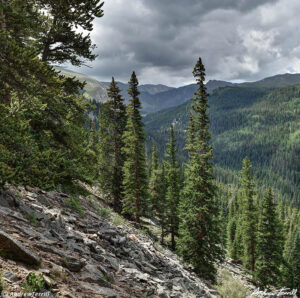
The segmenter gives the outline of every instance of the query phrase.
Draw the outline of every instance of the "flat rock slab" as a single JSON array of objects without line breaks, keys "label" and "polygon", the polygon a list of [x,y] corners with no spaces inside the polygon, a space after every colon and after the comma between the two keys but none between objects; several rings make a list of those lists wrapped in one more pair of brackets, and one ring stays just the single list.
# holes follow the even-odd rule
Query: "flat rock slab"
[{"label": "flat rock slab", "polygon": [[96,284],[92,283],[81,282],[80,285],[84,288],[95,293],[95,294],[102,295],[105,297],[114,298],[120,298],[119,294],[114,290],[110,288],[102,287]]},{"label": "flat rock slab", "polygon": [[26,248],[18,241],[13,237],[2,231],[0,231],[0,255],[9,257],[10,258],[20,261],[29,265],[39,265],[41,261],[40,258]]}]

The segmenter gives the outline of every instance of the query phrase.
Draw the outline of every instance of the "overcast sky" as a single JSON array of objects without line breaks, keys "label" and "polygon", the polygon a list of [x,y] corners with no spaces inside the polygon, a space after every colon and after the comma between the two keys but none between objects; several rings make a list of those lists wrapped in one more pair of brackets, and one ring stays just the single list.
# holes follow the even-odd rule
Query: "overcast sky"
[{"label": "overcast sky", "polygon": [[119,81],[127,82],[133,69],[137,72],[140,83],[158,83],[174,86],[186,85],[193,82],[192,70],[197,59],[200,55],[206,67],[207,79],[216,79],[230,81],[252,81],[277,74],[291,72],[300,72],[300,0],[105,0],[104,9],[104,17],[99,19],[95,23],[92,38],[97,47],[96,52],[99,56],[96,61],[89,63],[91,68],[81,67],[73,70],[84,73],[102,81],[109,81],[113,75]]}]

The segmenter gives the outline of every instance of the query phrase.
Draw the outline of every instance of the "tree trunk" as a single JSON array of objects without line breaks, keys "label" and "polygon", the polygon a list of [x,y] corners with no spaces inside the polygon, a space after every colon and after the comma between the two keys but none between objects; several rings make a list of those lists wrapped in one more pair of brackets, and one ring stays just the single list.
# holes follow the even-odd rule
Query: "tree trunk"
[{"label": "tree trunk", "polygon": [[174,251],[176,247],[175,237],[175,233],[174,224],[172,224],[171,229],[171,249]]}]

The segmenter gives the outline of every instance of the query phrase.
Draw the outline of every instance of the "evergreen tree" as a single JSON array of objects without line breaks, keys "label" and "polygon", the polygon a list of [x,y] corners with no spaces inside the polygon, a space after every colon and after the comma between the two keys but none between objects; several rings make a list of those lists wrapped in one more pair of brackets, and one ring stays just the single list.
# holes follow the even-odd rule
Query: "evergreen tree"
[{"label": "evergreen tree", "polygon": [[123,143],[122,137],[123,135],[126,123],[126,108],[124,104],[124,99],[120,94],[120,90],[115,81],[113,77],[111,84],[107,91],[110,98],[105,104],[111,112],[110,124],[111,128],[110,130],[112,135],[112,146],[111,151],[113,155],[112,158],[113,162],[112,163],[113,170],[112,175],[112,189],[114,210],[117,212],[121,212],[122,186],[123,175],[122,174],[122,169],[124,162],[124,155],[122,151]]},{"label": "evergreen tree", "polygon": [[178,228],[179,220],[178,215],[179,193],[180,195],[179,180],[179,172],[178,163],[176,157],[176,153],[177,151],[173,125],[171,125],[170,130],[170,140],[167,146],[167,183],[168,185],[167,190],[167,194],[166,201],[167,199],[168,220],[168,224],[169,230],[171,234],[171,249],[175,251],[176,245],[175,237],[178,233]]},{"label": "evergreen tree", "polygon": [[236,234],[237,227],[236,226],[236,219],[234,207],[234,202],[231,202],[230,206],[229,207],[228,221],[227,228],[227,246],[230,258],[232,258],[234,261],[237,258],[236,251],[234,248],[234,242]]},{"label": "evergreen tree", "polygon": [[284,259],[284,263],[281,269],[282,281],[282,286],[293,288],[300,287],[295,282],[295,277],[298,273],[299,276],[299,269],[297,272],[297,262],[299,262],[299,255],[297,259],[297,256],[296,250],[299,249],[299,244],[296,238],[299,237],[299,233],[298,229],[299,223],[299,211],[291,210],[290,207],[288,213],[290,213],[288,217],[286,218],[285,222],[288,232],[285,241],[283,257]]},{"label": "evergreen tree", "polygon": [[[44,21],[41,27],[41,32],[36,42],[40,52],[42,61],[61,63],[70,62],[74,65],[79,66],[84,64],[84,59],[93,60],[97,57],[91,52],[95,47],[92,42],[89,34],[84,35],[83,31],[93,31],[93,22],[95,18],[99,18],[103,16],[103,12],[102,7],[104,3],[99,0],[92,0],[88,1],[78,0],[61,1],[45,0],[40,0],[40,6],[48,13],[43,16]],[[80,33],[77,29],[79,28],[83,29]]]},{"label": "evergreen tree", "polygon": [[161,229],[161,244],[164,244],[164,238],[166,233],[167,219],[167,205],[166,201],[167,183],[165,169],[165,163],[160,164],[159,161],[156,145],[154,141],[152,149],[152,156],[151,175],[149,183],[149,189],[150,201],[149,208],[151,211],[152,218],[157,221]]},{"label": "evergreen tree", "polygon": [[269,188],[264,199],[262,203],[262,208],[258,227],[257,240],[257,251],[256,253],[257,257],[255,267],[255,280],[257,280],[260,286],[264,288],[270,285],[277,286],[280,279],[280,267],[282,262],[283,242],[282,228],[280,224],[278,216],[276,212],[276,208],[271,188]]},{"label": "evergreen tree", "polygon": [[193,120],[193,125],[189,125],[189,135],[187,147],[189,151],[190,159],[187,168],[185,185],[182,193],[180,207],[180,216],[181,220],[179,228],[179,236],[180,236],[178,248],[184,259],[189,262],[194,266],[196,273],[203,277],[214,281],[216,274],[214,263],[223,259],[224,252],[221,246],[221,234],[219,218],[219,205],[216,199],[216,187],[214,183],[212,160],[213,157],[212,148],[210,144],[209,119],[207,114],[208,104],[208,95],[204,84],[205,78],[205,69],[200,57],[193,72],[198,85],[198,89],[193,100],[191,116]]},{"label": "evergreen tree", "polygon": [[164,245],[164,239],[167,232],[167,203],[166,198],[168,185],[167,180],[165,168],[165,162],[163,162],[161,168],[161,186],[159,205],[157,215],[160,227],[161,227],[161,244]]},{"label": "evergreen tree", "polygon": [[[4,151],[13,153],[17,158],[3,158],[0,154],[0,161],[15,174],[8,177],[2,176],[0,180],[46,187],[53,187],[58,184],[68,184],[77,179],[84,181],[90,181],[93,169],[88,152],[87,136],[84,116],[88,107],[88,102],[79,94],[84,85],[73,78],[67,78],[61,75],[50,66],[49,62],[59,62],[60,55],[43,61],[39,58],[41,53],[41,38],[44,28],[53,19],[47,3],[38,1],[12,0],[14,1],[0,1],[0,46],[1,50],[0,61],[0,104],[7,105],[1,110],[8,110],[0,120],[8,124],[10,135],[0,142]],[[73,57],[66,57],[65,61],[70,61],[78,55],[87,59],[91,58],[72,51],[76,43],[70,43],[69,48],[65,53],[73,52]],[[21,131],[27,131],[22,146],[18,144]],[[86,39],[85,49],[89,51],[93,49],[91,45]],[[23,126],[22,130],[17,129],[16,120]],[[56,45],[64,42],[62,40],[58,40]],[[74,13],[73,18],[80,16]]]},{"label": "evergreen tree", "polygon": [[123,140],[124,144],[123,151],[125,155],[125,160],[123,168],[124,179],[123,180],[123,191],[124,197],[122,201],[123,203],[123,213],[131,217],[134,217],[136,222],[140,224],[140,216],[142,215],[147,195],[147,177],[145,155],[145,135],[143,129],[142,115],[140,114],[141,104],[139,99],[138,82],[135,72],[133,72],[129,83],[130,88],[129,88],[128,92],[131,97],[127,109],[127,121],[125,130],[123,136]]},{"label": "evergreen tree", "polygon": [[257,218],[257,211],[254,204],[254,186],[253,177],[251,171],[252,164],[247,156],[243,161],[243,166],[241,172],[241,179],[240,177],[243,205],[242,213],[243,223],[243,240],[244,254],[243,261],[245,268],[250,269],[254,274],[255,266],[255,260],[256,254],[255,250],[256,246],[256,240]]},{"label": "evergreen tree", "polygon": [[159,164],[159,160],[157,151],[156,142],[153,142],[152,151],[151,169],[151,173],[149,183],[149,193],[150,197],[149,212],[151,216],[156,217],[159,207],[159,202],[162,198],[161,197],[161,181],[162,175],[161,170]]},{"label": "evergreen tree", "polygon": [[104,196],[107,197],[112,195],[113,189],[113,136],[111,126],[112,112],[106,104],[101,104],[99,109],[98,122],[99,127],[97,135],[98,136],[96,153],[97,155],[97,165],[96,180],[99,184]]},{"label": "evergreen tree", "polygon": [[292,275],[292,281],[291,288],[293,289],[297,289],[298,294],[300,291],[300,232],[298,231],[295,236],[295,239],[291,253],[290,264],[291,271]]}]

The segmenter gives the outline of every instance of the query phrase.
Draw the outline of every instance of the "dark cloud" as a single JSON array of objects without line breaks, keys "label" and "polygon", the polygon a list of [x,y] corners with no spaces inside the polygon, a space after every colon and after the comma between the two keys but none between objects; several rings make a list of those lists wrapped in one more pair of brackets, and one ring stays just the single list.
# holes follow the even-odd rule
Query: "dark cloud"
[{"label": "dark cloud", "polygon": [[180,85],[192,82],[192,69],[198,57],[202,57],[206,65],[208,78],[228,80],[254,80],[293,69],[300,72],[300,46],[299,39],[300,23],[297,12],[300,8],[300,0],[192,0],[129,0],[106,0],[104,8],[105,16],[95,22],[95,29],[92,35],[94,41],[97,45],[98,59],[90,64],[93,68],[84,68],[77,70],[93,76],[101,80],[108,80],[113,75],[119,80],[128,81],[131,71],[135,69],[142,83],[162,83],[172,85]]}]

